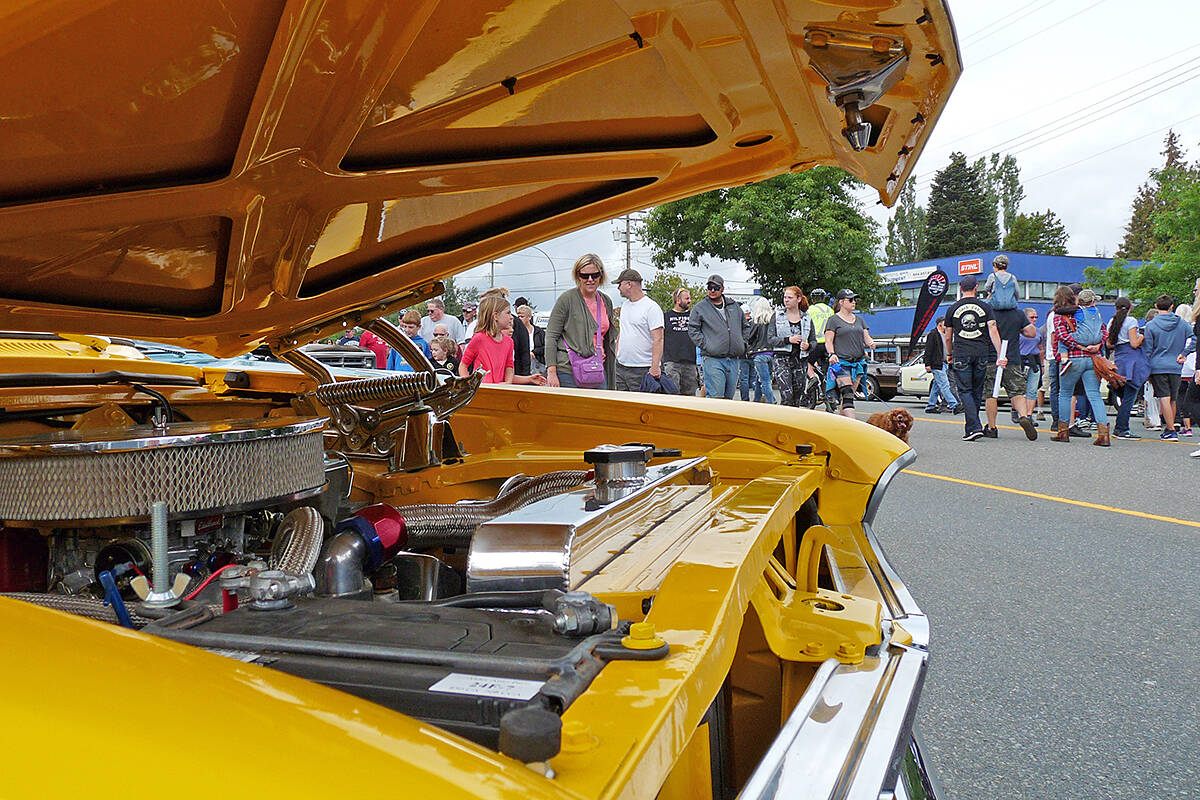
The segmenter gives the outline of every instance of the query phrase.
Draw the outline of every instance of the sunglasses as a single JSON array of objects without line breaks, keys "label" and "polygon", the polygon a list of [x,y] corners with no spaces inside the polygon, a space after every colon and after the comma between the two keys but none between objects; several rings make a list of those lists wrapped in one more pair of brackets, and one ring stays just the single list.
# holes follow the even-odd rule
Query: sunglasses
[{"label": "sunglasses", "polygon": [[578,273],[578,278],[585,281],[598,281],[601,276],[601,272],[592,272],[590,273]]},{"label": "sunglasses", "polygon": [[708,291],[720,291],[723,287],[717,284],[713,283],[708,283],[706,287]]}]

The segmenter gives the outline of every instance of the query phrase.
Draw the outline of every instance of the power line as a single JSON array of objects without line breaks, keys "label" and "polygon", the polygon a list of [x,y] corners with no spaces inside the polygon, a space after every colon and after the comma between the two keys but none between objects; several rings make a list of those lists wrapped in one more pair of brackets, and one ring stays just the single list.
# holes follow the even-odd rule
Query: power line
[{"label": "power line", "polygon": [[[971,43],[975,44],[988,38],[1018,22],[1022,21],[1054,4],[1058,0],[1052,0],[1030,14],[1001,26],[992,27],[1015,16],[1031,6],[1035,5],[1042,0],[1033,0],[1028,3],[970,34],[963,38],[963,44]],[[987,32],[982,36],[978,35]]]},{"label": "power line", "polygon": [[[1037,37],[1042,35],[1067,22],[1074,20],[1083,14],[1108,1],[1109,0],[1099,0],[1091,5],[1033,33],[1024,38],[1020,43],[1022,45]],[[1011,48],[1003,48],[973,63],[972,66],[977,66],[1008,51]]]}]

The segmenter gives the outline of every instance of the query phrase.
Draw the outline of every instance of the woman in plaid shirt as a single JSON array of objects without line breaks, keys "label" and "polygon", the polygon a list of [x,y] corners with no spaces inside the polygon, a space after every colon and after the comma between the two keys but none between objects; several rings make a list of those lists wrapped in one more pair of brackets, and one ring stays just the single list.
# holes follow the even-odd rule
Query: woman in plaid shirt
[{"label": "woman in plaid shirt", "polygon": [[1070,407],[1074,386],[1081,377],[1085,392],[1096,416],[1097,435],[1093,445],[1110,447],[1109,425],[1105,406],[1099,392],[1099,379],[1094,370],[1092,356],[1101,352],[1102,342],[1105,336],[1104,326],[1095,305],[1095,294],[1087,288],[1080,292],[1078,304],[1074,293],[1068,286],[1057,289],[1054,302],[1054,321],[1055,361],[1051,369],[1059,369],[1059,424],[1052,441],[1069,442]]}]

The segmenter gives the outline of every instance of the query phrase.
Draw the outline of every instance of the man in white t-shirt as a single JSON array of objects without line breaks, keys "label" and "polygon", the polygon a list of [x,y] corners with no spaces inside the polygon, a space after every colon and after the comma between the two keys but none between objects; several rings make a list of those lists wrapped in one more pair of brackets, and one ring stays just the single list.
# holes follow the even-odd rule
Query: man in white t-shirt
[{"label": "man in white t-shirt", "polygon": [[642,278],[636,270],[624,269],[616,281],[621,296],[627,300],[620,308],[620,324],[615,373],[615,390],[640,391],[643,378],[648,373],[658,380],[661,376],[664,327],[664,315],[662,309],[642,290]]},{"label": "man in white t-shirt", "polygon": [[428,342],[433,340],[435,325],[445,325],[450,337],[455,341],[462,341],[466,338],[463,326],[457,317],[446,314],[444,302],[438,298],[432,298],[427,303],[428,314],[421,319],[419,331],[419,335]]}]

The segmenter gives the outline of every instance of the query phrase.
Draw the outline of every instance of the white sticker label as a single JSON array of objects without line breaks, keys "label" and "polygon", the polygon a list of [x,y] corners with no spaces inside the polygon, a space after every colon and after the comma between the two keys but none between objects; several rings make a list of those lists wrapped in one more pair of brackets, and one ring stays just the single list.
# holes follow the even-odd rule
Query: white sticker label
[{"label": "white sticker label", "polygon": [[495,677],[491,676],[451,673],[429,687],[430,691],[517,700],[528,700],[534,697],[543,686],[543,682],[538,681]]}]

